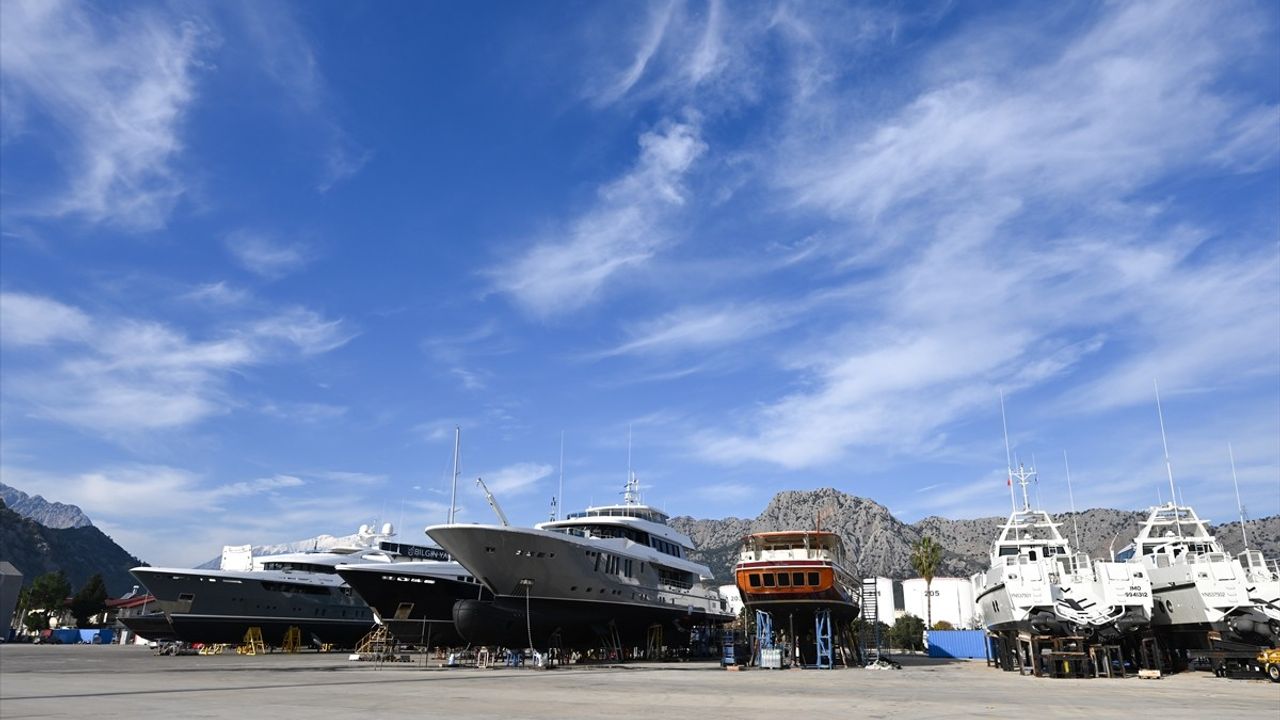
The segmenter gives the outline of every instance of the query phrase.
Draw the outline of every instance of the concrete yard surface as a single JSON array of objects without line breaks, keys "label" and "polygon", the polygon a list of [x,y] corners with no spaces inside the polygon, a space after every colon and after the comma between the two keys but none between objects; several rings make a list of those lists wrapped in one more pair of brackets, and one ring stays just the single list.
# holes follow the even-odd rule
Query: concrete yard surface
[{"label": "concrete yard surface", "polygon": [[1261,680],[1228,680],[1201,673],[1187,673],[1156,680],[1059,680],[1024,677],[991,669],[981,662],[907,658],[901,671],[852,669],[727,672],[713,663],[634,664],[625,666],[560,668],[555,670],[439,668],[415,664],[374,664],[348,661],[345,655],[317,653],[160,657],[143,647],[0,645],[0,718],[357,718],[645,718],[649,720],[796,718],[815,711],[831,717],[868,718],[902,717],[921,718],[994,717],[1046,720],[1050,718],[1219,718],[1280,717],[1280,685]]}]

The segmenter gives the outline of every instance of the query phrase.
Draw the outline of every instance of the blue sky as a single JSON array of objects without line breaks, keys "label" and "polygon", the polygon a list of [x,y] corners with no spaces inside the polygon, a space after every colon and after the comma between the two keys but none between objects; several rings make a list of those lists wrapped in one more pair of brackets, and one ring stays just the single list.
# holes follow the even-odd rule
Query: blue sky
[{"label": "blue sky", "polygon": [[230,543],[286,541],[390,519],[410,538],[446,513],[454,425],[463,427],[460,520],[492,520],[472,481],[483,475],[515,522],[544,520],[558,481],[562,432],[566,509],[618,498],[630,455],[648,499],[675,514],[755,516],[776,491],[830,486],[878,500],[907,521],[933,514],[964,518],[1008,512],[998,394],[1004,391],[1016,453],[1041,465],[1040,502],[1055,512],[1068,508],[1062,457],[1069,452],[1077,506],[1147,507],[1166,484],[1152,381],[1160,379],[1174,470],[1186,500],[1217,521],[1236,515],[1226,444],[1233,445],[1244,501],[1254,517],[1280,512],[1280,46],[1274,3],[508,3],[8,3],[0,4],[2,469],[4,483],[79,506],[127,548],[152,563],[199,563]]}]

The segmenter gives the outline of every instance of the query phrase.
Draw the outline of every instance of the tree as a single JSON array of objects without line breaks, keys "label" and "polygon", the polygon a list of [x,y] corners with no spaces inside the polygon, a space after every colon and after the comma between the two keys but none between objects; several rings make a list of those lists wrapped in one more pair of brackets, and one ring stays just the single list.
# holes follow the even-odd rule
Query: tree
[{"label": "tree", "polygon": [[930,536],[923,536],[913,547],[910,561],[917,574],[926,581],[926,625],[932,625],[931,618],[931,584],[941,560],[941,547]]},{"label": "tree", "polygon": [[934,630],[955,630],[954,626],[948,621],[944,620],[940,620],[934,624],[930,627]]},{"label": "tree", "polygon": [[94,574],[71,600],[71,612],[76,620],[77,627],[83,628],[88,626],[92,617],[106,610],[106,602],[108,595],[104,582],[100,574]]},{"label": "tree", "polygon": [[28,608],[27,627],[34,631],[48,628],[50,615],[61,612],[66,599],[71,591],[70,583],[63,572],[59,570],[41,575],[34,580],[27,594]]},{"label": "tree", "polygon": [[897,618],[889,633],[890,640],[893,647],[908,650],[918,650],[923,649],[923,634],[925,626],[923,621],[919,617],[907,614]]}]

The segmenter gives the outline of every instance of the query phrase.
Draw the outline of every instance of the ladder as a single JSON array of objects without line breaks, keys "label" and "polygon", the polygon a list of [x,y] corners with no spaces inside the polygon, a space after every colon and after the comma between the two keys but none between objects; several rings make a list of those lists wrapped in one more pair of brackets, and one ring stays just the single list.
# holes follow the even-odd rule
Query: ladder
[{"label": "ladder", "polygon": [[388,632],[386,626],[379,626],[364,636],[358,645],[356,651],[359,656],[370,655],[380,656],[386,653],[388,641]]},{"label": "ladder", "polygon": [[260,627],[254,626],[248,629],[243,639],[242,643],[237,649],[237,653],[241,655],[251,655],[266,654],[266,647],[262,635]]},{"label": "ladder", "polygon": [[879,659],[882,647],[878,608],[878,594],[876,578],[868,578],[863,580],[861,598],[861,631],[859,641],[862,647],[863,661],[869,661]]},{"label": "ladder", "polygon": [[301,631],[299,627],[295,626],[290,626],[286,631],[282,644],[281,650],[286,653],[295,653],[299,652],[301,645]]}]

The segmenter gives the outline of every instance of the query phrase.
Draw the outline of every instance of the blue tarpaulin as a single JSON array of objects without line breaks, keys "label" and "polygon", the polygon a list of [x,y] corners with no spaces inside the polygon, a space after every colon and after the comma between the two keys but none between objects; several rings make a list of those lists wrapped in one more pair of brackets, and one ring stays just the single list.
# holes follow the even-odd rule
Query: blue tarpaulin
[{"label": "blue tarpaulin", "polygon": [[929,630],[928,635],[928,651],[929,657],[938,658],[973,658],[982,659],[988,657],[987,640],[986,633],[981,630]]}]

